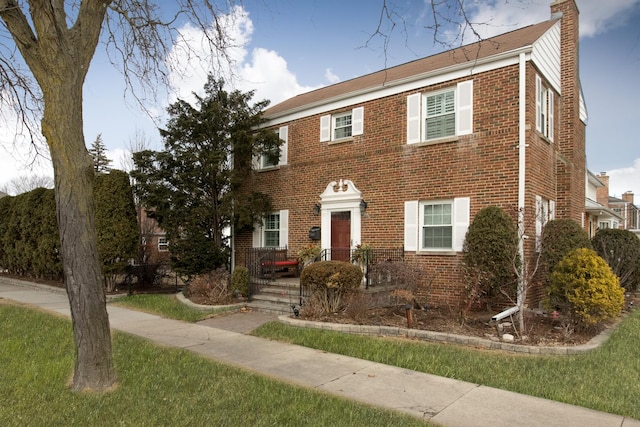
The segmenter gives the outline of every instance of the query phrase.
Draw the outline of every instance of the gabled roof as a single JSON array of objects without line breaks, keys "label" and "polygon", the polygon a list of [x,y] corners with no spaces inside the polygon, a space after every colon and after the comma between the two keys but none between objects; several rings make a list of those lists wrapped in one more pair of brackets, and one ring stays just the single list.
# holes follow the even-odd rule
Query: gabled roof
[{"label": "gabled roof", "polygon": [[403,64],[298,95],[273,106],[264,111],[265,117],[278,116],[286,112],[298,109],[307,105],[320,103],[346,94],[359,92],[369,89],[382,88],[394,82],[401,81],[419,75],[462,64],[476,62],[482,59],[530,46],[555,24],[558,20],[552,20],[532,25],[468,45]]}]

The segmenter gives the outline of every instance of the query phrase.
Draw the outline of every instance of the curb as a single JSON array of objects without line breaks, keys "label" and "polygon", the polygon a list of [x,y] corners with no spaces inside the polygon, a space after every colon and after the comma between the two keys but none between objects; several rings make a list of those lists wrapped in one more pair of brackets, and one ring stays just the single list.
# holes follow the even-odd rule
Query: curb
[{"label": "curb", "polygon": [[584,344],[573,346],[530,346],[493,341],[477,337],[459,335],[441,332],[403,328],[397,327],[330,323],[302,320],[293,318],[287,315],[282,315],[277,318],[282,323],[292,326],[334,331],[369,336],[383,336],[407,338],[439,343],[446,343],[491,350],[500,350],[514,353],[532,355],[553,355],[562,356],[580,354],[593,350],[603,344],[609,337],[619,322],[610,325],[601,333]]}]

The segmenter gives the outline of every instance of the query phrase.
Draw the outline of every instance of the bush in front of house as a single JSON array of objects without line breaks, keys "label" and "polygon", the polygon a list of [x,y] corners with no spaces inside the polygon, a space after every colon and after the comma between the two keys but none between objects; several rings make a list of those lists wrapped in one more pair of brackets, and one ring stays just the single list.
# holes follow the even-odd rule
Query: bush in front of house
[{"label": "bush in front of house", "polygon": [[244,296],[248,296],[249,276],[248,268],[243,266],[236,266],[232,274],[231,279],[231,287],[233,292],[237,292]]},{"label": "bush in front of house", "polygon": [[480,302],[485,302],[489,304],[495,299],[503,296],[503,293],[514,296],[517,285],[516,269],[520,263],[518,252],[518,235],[516,225],[512,218],[501,208],[496,206],[490,206],[482,209],[476,214],[468,229],[463,248],[463,259],[462,263],[466,281],[465,287],[467,295],[464,311],[468,312],[473,306]]},{"label": "bush in front of house", "polygon": [[217,305],[230,303],[232,298],[232,294],[230,290],[231,276],[224,266],[210,272],[196,276],[188,285],[185,293],[187,297],[195,303],[207,305]]},{"label": "bush in front of house", "polygon": [[627,290],[635,290],[640,288],[640,239],[629,230],[615,229],[603,229],[598,231],[591,241],[594,249],[609,265],[613,272],[620,280],[620,285]]},{"label": "bush in front of house", "polygon": [[323,261],[309,265],[302,271],[300,279],[302,286],[306,288],[310,299],[303,309],[306,314],[313,312],[319,314],[326,314],[336,312],[342,308],[342,300],[345,295],[358,289],[361,284],[363,276],[362,270],[359,267],[348,262],[338,261]]},{"label": "bush in front of house", "polygon": [[571,251],[555,266],[547,290],[548,297],[547,304],[568,317],[577,329],[585,329],[599,324],[620,314],[624,305],[624,290],[620,285],[617,277],[611,270],[607,263],[591,249],[579,248]]},{"label": "bush in front of house", "polygon": [[578,248],[592,248],[591,242],[587,233],[577,222],[567,219],[558,219],[547,222],[543,229],[541,241],[540,264],[540,278],[543,283],[548,283],[553,270],[558,263],[571,251]]}]

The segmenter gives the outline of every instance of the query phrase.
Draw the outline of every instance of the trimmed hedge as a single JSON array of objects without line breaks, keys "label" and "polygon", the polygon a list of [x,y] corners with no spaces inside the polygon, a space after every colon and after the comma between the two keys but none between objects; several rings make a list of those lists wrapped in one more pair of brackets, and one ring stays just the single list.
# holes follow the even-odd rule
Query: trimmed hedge
[{"label": "trimmed hedge", "polygon": [[362,270],[357,266],[348,262],[338,261],[323,261],[314,263],[304,268],[300,278],[302,286],[313,287],[321,287],[333,289],[340,289],[344,290],[355,289],[359,287],[362,281],[363,275]]},{"label": "trimmed hedge", "polygon": [[541,260],[541,278],[544,283],[548,283],[552,272],[556,265],[570,252],[575,249],[582,248],[592,249],[591,242],[587,233],[577,222],[567,219],[550,220],[544,227],[542,235]]}]

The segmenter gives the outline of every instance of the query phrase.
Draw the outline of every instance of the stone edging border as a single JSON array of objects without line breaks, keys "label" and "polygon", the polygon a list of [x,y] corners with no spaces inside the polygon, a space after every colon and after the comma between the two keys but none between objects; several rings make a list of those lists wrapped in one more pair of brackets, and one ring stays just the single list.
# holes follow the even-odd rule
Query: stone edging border
[{"label": "stone edging border", "polygon": [[598,347],[608,339],[618,323],[607,327],[604,331],[584,344],[573,346],[530,346],[493,341],[481,338],[440,332],[385,326],[359,325],[309,321],[293,318],[287,315],[278,316],[280,322],[292,326],[334,331],[361,335],[399,337],[404,337],[439,343],[447,343],[492,350],[500,350],[514,353],[534,355],[557,355],[562,356],[580,354],[590,351]]}]

